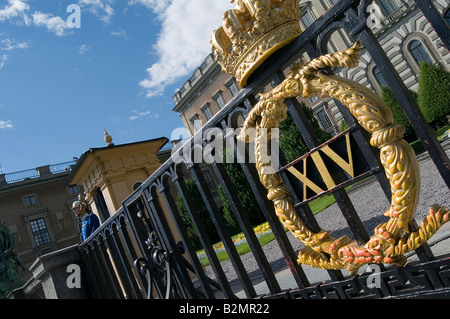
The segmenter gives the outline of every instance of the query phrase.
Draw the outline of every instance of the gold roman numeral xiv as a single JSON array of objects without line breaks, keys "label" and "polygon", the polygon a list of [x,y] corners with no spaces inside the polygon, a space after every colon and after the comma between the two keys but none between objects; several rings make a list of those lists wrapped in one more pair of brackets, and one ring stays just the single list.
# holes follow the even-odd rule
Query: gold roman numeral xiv
[{"label": "gold roman numeral xiv", "polygon": [[[329,145],[326,145],[319,150],[310,155],[322,178],[328,190],[329,190],[336,186],[334,181],[319,152],[320,150],[353,178],[354,176],[354,171],[353,160],[350,141],[350,133],[345,134],[347,152],[349,161],[347,162],[329,147]],[[303,200],[307,199],[306,192],[309,187],[314,193],[319,194],[325,191],[307,177],[307,157],[302,160],[303,164],[303,173],[302,173],[292,166],[286,169],[290,172],[303,183]]]}]

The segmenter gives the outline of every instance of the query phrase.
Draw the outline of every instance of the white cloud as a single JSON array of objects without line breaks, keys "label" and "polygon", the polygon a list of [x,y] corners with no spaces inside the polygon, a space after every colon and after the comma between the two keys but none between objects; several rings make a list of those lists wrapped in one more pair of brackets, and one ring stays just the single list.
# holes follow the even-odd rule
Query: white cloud
[{"label": "white cloud", "polygon": [[163,12],[169,5],[171,1],[172,0],[130,0],[128,5],[133,5],[138,4],[142,5],[150,9],[155,13],[158,14]]},{"label": "white cloud", "polygon": [[54,16],[51,14],[47,14],[37,11],[32,15],[33,19],[33,23],[37,26],[41,26],[46,27],[48,31],[53,32],[58,36],[63,36],[65,35],[68,28],[66,21],[62,19],[62,18],[58,16]]},{"label": "white cloud", "polygon": [[0,22],[21,16],[26,17],[24,13],[25,11],[29,10],[29,5],[25,2],[27,1],[19,0],[7,0],[8,4],[4,7],[0,9]]},{"label": "white cloud", "polygon": [[131,0],[128,4],[140,4],[152,10],[156,14],[161,22],[161,30],[157,42],[153,47],[159,60],[147,69],[148,77],[140,82],[141,87],[146,91],[148,97],[162,94],[165,88],[180,79],[186,76],[196,68],[211,51],[209,41],[212,31],[221,25],[223,12],[235,6],[225,1],[198,0],[194,1],[184,0]]},{"label": "white cloud", "polygon": [[159,114],[154,113],[149,110],[148,111],[140,112],[136,110],[133,110],[132,112],[134,115],[129,116],[129,120],[133,121],[134,120],[144,117],[148,117],[152,119],[155,119],[159,117]]},{"label": "white cloud", "polygon": [[91,49],[91,47],[86,44],[81,45],[78,49],[78,54],[81,55],[85,54],[85,53]]},{"label": "white cloud", "polygon": [[[11,51],[18,49],[25,49],[29,47],[27,42],[18,42],[14,39],[10,38],[6,38],[1,40],[0,41],[0,52],[3,51],[8,51],[8,54],[4,53],[0,55],[0,70],[4,67],[11,55],[10,56]],[[0,34],[0,38],[3,35],[5,34]]]},{"label": "white cloud", "polygon": [[5,54],[1,55],[0,56],[0,71],[3,68],[7,61],[9,57],[9,55]]},{"label": "white cloud", "polygon": [[82,7],[86,7],[88,11],[93,14],[100,18],[103,22],[107,23],[111,22],[111,20],[115,13],[115,11],[111,6],[114,1],[115,0],[79,0],[78,4]]},{"label": "white cloud", "polygon": [[122,37],[126,40],[128,39],[127,34],[125,30],[121,28],[120,27],[118,31],[114,31],[110,32],[111,35],[117,37]]},{"label": "white cloud", "polygon": [[10,51],[16,49],[25,49],[29,47],[28,43],[26,42],[17,42],[15,39],[7,38],[0,41],[0,50],[5,51]]},{"label": "white cloud", "polygon": [[0,120],[0,129],[6,129],[13,128],[14,126],[11,121],[12,120],[8,120],[6,121]]}]

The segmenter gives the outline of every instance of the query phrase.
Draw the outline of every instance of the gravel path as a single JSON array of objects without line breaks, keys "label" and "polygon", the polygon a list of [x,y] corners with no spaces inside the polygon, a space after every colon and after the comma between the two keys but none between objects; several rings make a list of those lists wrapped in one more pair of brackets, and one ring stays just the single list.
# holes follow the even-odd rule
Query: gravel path
[{"label": "gravel path", "polygon": [[[390,204],[381,188],[377,182],[374,182],[350,192],[349,196],[365,227],[369,235],[372,236],[374,228],[389,219],[382,214],[389,208]],[[450,191],[439,174],[435,165],[429,158],[420,162],[421,172],[421,191],[420,198],[415,219],[419,225],[428,212],[429,207],[435,203],[448,207],[450,207]],[[345,234],[352,237],[348,230],[346,222],[336,204],[334,204],[316,216],[318,223],[322,229],[332,231],[332,235],[337,238]],[[274,272],[277,272],[287,267],[286,263],[278,246],[275,240],[262,247]],[[261,275],[258,266],[251,252],[241,256],[242,261],[251,278]],[[229,260],[221,263],[229,281],[237,278],[234,268]],[[295,252],[297,252],[305,246],[293,237],[289,231],[288,236]],[[215,278],[214,273],[209,265],[206,269],[208,276]],[[449,155],[450,150],[446,151]]]}]

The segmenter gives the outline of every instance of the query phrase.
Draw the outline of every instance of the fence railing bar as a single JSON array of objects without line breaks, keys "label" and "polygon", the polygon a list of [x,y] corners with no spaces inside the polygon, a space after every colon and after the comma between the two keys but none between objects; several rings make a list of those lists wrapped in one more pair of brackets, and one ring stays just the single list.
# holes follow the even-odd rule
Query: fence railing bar
[{"label": "fence railing bar", "polygon": [[86,288],[87,293],[88,297],[100,299],[103,294],[100,289],[100,285],[97,277],[95,274],[95,269],[91,259],[91,252],[86,248],[81,251],[83,269],[85,269],[87,276],[85,280]]},{"label": "fence railing bar", "polygon": [[99,238],[98,252],[100,256],[100,262],[103,266],[103,274],[106,276],[105,279],[109,291],[108,291],[111,297],[117,299],[125,299],[120,285],[113,266],[113,261],[109,257],[108,250],[110,253],[114,251],[108,246],[107,240],[105,236]]},{"label": "fence railing bar", "polygon": [[[177,230],[181,237],[185,249],[188,253],[190,259],[193,264],[193,269],[202,285],[202,289],[205,295],[213,299],[214,295],[209,284],[206,276],[199,261],[195,250],[190,242],[189,237],[182,221],[174,200],[168,188],[165,187],[160,189],[160,191],[172,217],[174,219]],[[212,245],[208,238],[206,238],[207,244],[205,241],[206,232],[202,223],[198,220],[198,216],[194,213],[192,203],[188,200],[191,198],[185,196],[181,184],[179,176],[174,183],[178,190],[180,195],[181,195],[187,211],[191,219],[197,219],[193,226],[196,227],[196,231],[202,243],[205,243],[205,247],[209,247],[209,253],[212,248]],[[216,253],[212,254],[217,258]],[[196,223],[200,223],[199,227]],[[184,191],[188,191],[185,188]],[[220,265],[217,260],[218,265]]]},{"label": "fence railing bar", "polygon": [[120,242],[118,237],[117,230],[113,228],[111,229],[112,233],[107,236],[106,240],[108,246],[110,250],[111,257],[116,267],[116,271],[117,271],[121,280],[123,287],[128,298],[133,297],[131,298],[137,299],[138,297],[137,291],[139,290],[133,277],[134,277],[133,272],[130,266],[127,262],[127,259],[123,248]]},{"label": "fence railing bar", "polygon": [[[172,191],[172,186],[179,192],[210,261],[219,284],[212,285],[221,289],[226,298],[236,298],[222,266],[218,260],[202,221],[195,213],[195,205],[190,197],[183,177],[178,177],[162,187],[164,179],[176,166],[173,155],[164,163],[132,194],[123,203],[124,210],[111,217],[86,243],[82,243],[79,248],[90,283],[91,294],[101,298],[123,298],[122,287],[128,296],[139,297],[138,288],[146,289],[145,277],[128,264],[142,256],[149,258],[149,249],[144,244],[150,234],[155,233],[162,248],[171,253],[170,271],[174,294],[167,295],[164,286],[164,278],[154,278],[156,293],[161,297],[195,298],[202,294],[193,287],[190,271],[196,273],[204,296],[214,298],[211,279],[206,276],[181,220]],[[336,27],[344,28],[350,36],[362,41],[365,50],[371,57],[402,107],[446,184],[450,187],[449,159],[394,67],[372,31],[368,28],[366,19],[368,0],[340,0],[308,28],[295,40],[281,49],[252,75],[248,85],[244,88],[209,120],[204,127],[186,142],[192,149],[207,128],[220,128],[224,131],[234,125],[229,121],[238,107],[250,111],[254,103],[254,96],[271,78],[277,85],[285,78],[281,68],[305,51],[312,58],[322,54],[328,33]],[[345,280],[342,271],[327,270],[332,282],[312,287],[301,266],[297,265],[295,253],[283,228],[279,221],[262,185],[258,183],[257,172],[251,164],[241,163],[241,168],[264,215],[276,237],[278,245],[298,286],[318,295],[343,298],[351,297],[361,286],[362,280],[358,276]],[[224,165],[220,163],[213,163],[212,167],[223,187],[241,228],[245,235],[272,296],[282,296],[279,284],[264,252],[255,235]],[[225,223],[198,165],[194,164],[187,168],[194,180],[228,254],[244,291],[248,298],[258,297],[255,288],[230,236]],[[369,173],[374,175],[390,202],[392,196],[389,182],[380,168],[379,154],[367,142],[367,133],[362,130],[342,103],[334,101],[349,126],[357,126],[351,134],[371,169]],[[329,192],[333,194],[354,238],[360,243],[367,242],[369,236],[346,191],[341,187],[345,183],[339,183],[339,189],[332,188]],[[320,226],[309,208],[308,201],[303,201],[300,182],[282,170],[280,174],[294,202],[295,208],[306,225],[314,232],[320,232]],[[318,139],[296,99],[287,99],[286,105],[310,150],[320,145]],[[449,28],[430,0],[416,1],[418,6],[447,47]],[[442,269],[430,267],[423,272],[425,285],[439,289],[446,285]],[[193,265],[187,264],[182,252],[178,249],[165,216],[167,206]],[[398,273],[402,273],[403,286],[418,290],[423,278],[406,268],[399,268]],[[126,230],[113,232],[109,238],[105,230],[114,218],[119,218],[120,213],[127,217],[130,233]],[[426,243],[415,251],[422,264],[436,259]],[[377,290],[376,295],[388,296],[403,293],[398,289],[383,281],[381,290]],[[144,205],[148,221],[133,216],[137,208],[133,206],[141,200]],[[389,276],[394,270],[387,270],[381,265],[383,280],[391,280]],[[336,183],[342,180],[342,176],[332,175]],[[414,220],[409,227],[417,230],[417,224]],[[139,247],[136,252],[134,239]]]},{"label": "fence railing bar", "polygon": [[436,9],[431,0],[416,0],[415,2],[429,22],[442,41],[445,46],[446,46],[447,50],[450,50],[450,38],[449,36],[450,32],[450,28],[443,17],[439,13]]},{"label": "fence railing bar", "polygon": [[[175,184],[193,224],[196,230],[204,250],[210,263],[211,267],[219,281],[220,289],[228,298],[234,298],[235,296],[228,281],[224,271],[213,247],[213,244],[208,235],[204,224],[199,215],[195,213],[197,208],[193,202],[185,183],[185,178],[179,176],[177,180],[175,180]],[[197,266],[195,269],[198,274],[202,276],[202,283],[204,284],[205,276],[208,285],[210,281],[206,276],[202,268]],[[199,262],[197,256],[191,258],[195,261],[194,266]]]},{"label": "fence railing bar", "polygon": [[214,162],[212,166],[222,186],[238,222],[244,234],[258,264],[261,271],[270,291],[274,293],[282,291],[259,242],[253,230],[253,228],[236,192],[227,173],[223,164]]},{"label": "fence railing bar", "polygon": [[214,200],[203,176],[200,169],[197,164],[193,164],[188,168],[197,185],[198,189],[211,217],[229,257],[231,262],[242,285],[244,291],[249,299],[257,296],[256,292],[234,244],[228,231],[225,226],[224,218],[221,215]]},{"label": "fence railing bar", "polygon": [[158,201],[156,194],[153,194],[153,199],[147,202],[151,209],[152,214],[150,214],[155,223],[155,229],[161,245],[165,250],[171,254],[171,264],[173,273],[175,276],[174,280],[178,280],[183,284],[178,287],[176,287],[183,296],[190,299],[198,297],[192,282],[186,269],[180,251],[173,238],[169,227],[166,221],[161,207]]},{"label": "fence railing bar", "polygon": [[119,297],[114,290],[114,285],[108,277],[110,277],[105,273],[108,271],[105,267],[105,263],[103,259],[103,255],[100,247],[100,243],[93,243],[98,247],[93,247],[93,250],[91,252],[92,259],[94,264],[95,274],[101,288],[102,298],[119,298]]},{"label": "fence railing bar", "polygon": [[120,225],[118,229],[118,237],[117,241],[124,243],[121,247],[124,256],[126,256],[127,261],[126,265],[131,277],[134,274],[135,281],[131,280],[136,293],[137,299],[142,299],[143,297],[142,291],[144,286],[143,275],[139,272],[135,272],[135,269],[131,265],[138,257],[134,250],[129,247],[133,247],[128,233],[125,225]]},{"label": "fence railing bar", "polygon": [[262,185],[258,182],[257,173],[253,170],[246,163],[241,163],[241,167],[247,179],[259,205],[272,231],[289,269],[290,269],[296,283],[300,287],[306,287],[310,285],[308,278],[301,267],[297,263],[297,257],[291,245],[284,229],[278,219],[274,210],[273,204],[267,199],[267,191],[264,192]]},{"label": "fence railing bar", "polygon": [[[152,199],[151,195],[146,193],[148,193],[148,189],[140,190],[128,198],[123,207],[134,236],[138,245],[139,251],[143,259],[150,260],[152,257],[147,243],[150,238],[155,232],[152,220],[151,222],[152,214],[150,208],[147,202],[144,198]],[[163,278],[155,275],[150,278],[147,278],[145,273],[141,273],[141,278],[144,283],[143,287],[145,291],[145,297],[152,296],[156,293],[157,296],[163,296],[164,292],[161,290],[164,285]],[[149,263],[149,271],[157,273],[157,268],[151,263]],[[153,291],[148,291],[149,287]],[[138,260],[139,259],[135,259],[134,263]],[[151,281],[151,285],[149,285],[149,281]]]}]

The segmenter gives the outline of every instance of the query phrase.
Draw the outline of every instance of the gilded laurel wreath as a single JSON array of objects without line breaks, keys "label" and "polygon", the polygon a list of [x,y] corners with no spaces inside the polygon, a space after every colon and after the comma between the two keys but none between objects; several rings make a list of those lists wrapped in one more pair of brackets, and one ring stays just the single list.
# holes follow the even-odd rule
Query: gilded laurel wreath
[{"label": "gilded laurel wreath", "polygon": [[[382,263],[404,265],[406,261],[405,254],[423,245],[450,217],[450,212],[444,207],[434,204],[418,230],[411,232],[409,226],[414,216],[420,192],[420,180],[419,167],[415,154],[409,144],[403,140],[404,127],[394,123],[392,112],[378,95],[358,83],[340,77],[326,75],[319,70],[326,67],[341,67],[352,68],[357,66],[362,45],[359,41],[346,51],[326,55],[313,60],[305,65],[294,64],[290,73],[282,83],[268,93],[262,94],[260,100],[251,111],[244,124],[240,139],[245,140],[247,129],[256,128],[256,166],[262,183],[268,191],[268,198],[273,201],[276,213],[283,225],[292,232],[294,236],[307,246],[299,252],[298,262],[325,269],[347,269],[354,275],[362,265],[372,263]],[[271,165],[262,159],[263,153],[262,142],[270,139],[270,129],[275,128],[286,118],[287,108],[284,102],[287,98],[299,97],[309,98],[314,96],[331,97],[343,103],[364,129],[371,133],[371,145],[380,149],[380,159],[391,187],[392,197],[390,209],[384,214],[391,218],[385,223],[378,225],[369,241],[362,247],[346,236],[337,239],[332,237],[328,231],[313,232],[304,224],[294,208],[293,202],[279,174],[267,173],[266,168]]]}]

